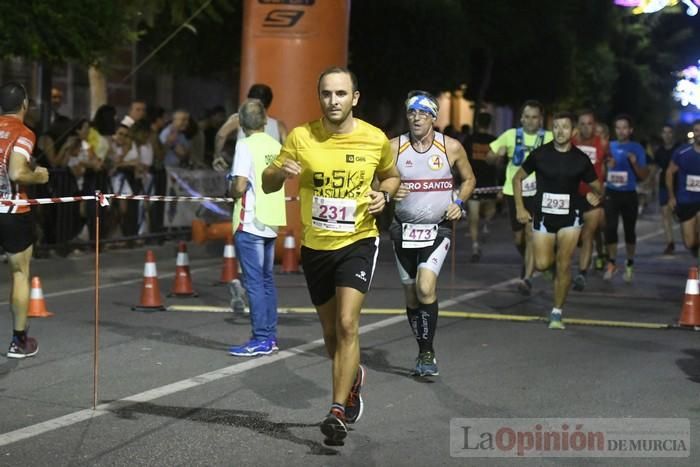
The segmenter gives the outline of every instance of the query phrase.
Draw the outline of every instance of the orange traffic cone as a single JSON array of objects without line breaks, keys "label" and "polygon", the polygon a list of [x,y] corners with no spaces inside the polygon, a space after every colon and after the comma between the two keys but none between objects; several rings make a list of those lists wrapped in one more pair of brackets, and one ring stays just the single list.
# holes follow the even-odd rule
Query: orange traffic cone
[{"label": "orange traffic cone", "polygon": [[223,252],[223,266],[220,278],[218,283],[225,284],[229,283],[239,277],[238,270],[238,262],[236,258],[232,235],[229,235]]},{"label": "orange traffic cone", "polygon": [[135,311],[156,311],[165,309],[162,303],[158,280],[155,260],[155,256],[151,250],[146,251],[146,257],[144,269],[143,282],[140,303],[131,309]]},{"label": "orange traffic cone", "polygon": [[698,278],[698,267],[690,267],[688,277],[686,284],[685,295],[680,318],[679,319],[679,325],[684,326],[700,326],[700,290]]},{"label": "orange traffic cone", "polygon": [[283,274],[298,273],[300,272],[299,267],[294,234],[292,230],[288,228],[284,241],[281,271]]},{"label": "orange traffic cone", "polygon": [[54,316],[54,313],[47,311],[40,280],[38,276],[33,276],[31,283],[30,299],[29,303],[27,317],[33,317],[44,318]]},{"label": "orange traffic cone", "polygon": [[189,265],[189,260],[187,250],[187,246],[185,242],[181,241],[178,247],[178,251],[176,261],[175,279],[173,285],[170,296],[197,296],[193,289]]}]

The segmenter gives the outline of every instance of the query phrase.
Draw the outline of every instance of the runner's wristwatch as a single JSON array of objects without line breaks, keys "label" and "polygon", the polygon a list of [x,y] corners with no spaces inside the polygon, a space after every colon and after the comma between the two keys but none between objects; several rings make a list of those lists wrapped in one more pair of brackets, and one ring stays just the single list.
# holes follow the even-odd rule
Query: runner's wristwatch
[{"label": "runner's wristwatch", "polygon": [[458,198],[456,199],[452,202],[460,207],[460,209],[463,209],[463,205],[464,203],[462,199]]}]

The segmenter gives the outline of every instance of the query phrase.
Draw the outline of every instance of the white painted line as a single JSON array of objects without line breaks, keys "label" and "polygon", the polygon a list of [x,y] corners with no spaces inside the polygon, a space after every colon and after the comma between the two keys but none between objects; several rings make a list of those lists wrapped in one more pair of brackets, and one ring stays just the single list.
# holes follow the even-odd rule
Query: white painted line
[{"label": "white painted line", "polygon": [[[69,289],[58,292],[44,293],[44,298],[49,298],[54,297],[94,291],[94,286],[81,288]],[[100,285],[100,289],[107,289],[141,282],[144,278],[140,277],[139,278]],[[639,242],[659,235],[663,233],[662,229],[644,235],[637,238],[638,243]],[[202,267],[191,269],[191,272],[209,271],[211,266],[204,266]],[[162,279],[174,277],[175,272],[168,273],[159,275],[159,279]],[[514,278],[510,283],[504,283],[498,284],[493,287],[508,285],[515,283],[519,280]],[[8,300],[0,302],[0,306],[9,304]],[[618,243],[618,247],[622,247],[626,244],[622,241]],[[674,230],[677,230],[678,226],[674,225]],[[452,300],[458,299],[463,296],[459,296]],[[216,262],[221,261],[218,258]],[[463,299],[469,299],[467,297]]]},{"label": "white painted line", "polygon": [[[99,404],[95,410],[87,409],[72,413],[0,435],[0,446],[4,446],[12,443],[30,438],[58,429],[68,427],[99,416],[111,413],[111,411],[129,404],[146,402],[225,378],[256,368],[272,364],[325,345],[322,338],[317,340],[282,351],[270,356],[248,360],[227,367],[146,391],[106,404]],[[448,307],[464,301],[484,295],[492,291],[518,282],[520,278],[514,278],[477,291],[469,292],[441,302],[441,306]],[[399,323],[405,322],[405,316],[399,315],[360,327],[359,333],[364,334]],[[55,296],[94,290],[94,288],[84,288],[65,291],[45,296]],[[107,288],[141,281],[141,279],[126,281],[100,286]],[[637,240],[643,240],[658,235],[664,231],[660,230],[643,236]],[[162,277],[174,276],[173,272]]]},{"label": "white painted line", "polygon": [[[94,293],[95,288],[94,285],[87,287],[63,290],[58,292],[44,293],[44,297],[46,298],[62,296],[88,292]],[[100,282],[100,290],[143,282],[143,277],[104,284]],[[196,272],[211,271],[211,265],[191,269],[192,273]],[[158,279],[165,279],[175,277],[175,271],[163,274],[159,274]],[[0,302],[0,306],[9,304],[8,300],[7,301]],[[217,262],[221,260],[218,258]],[[213,259],[211,262],[214,263]]]},{"label": "white painted line", "polygon": [[[248,371],[257,368],[281,361],[296,355],[324,346],[323,338],[285,350],[269,356],[247,360],[233,365],[153,389],[105,404],[98,405],[95,410],[86,409],[0,435],[0,447],[16,442],[34,437],[54,430],[71,426],[81,422],[107,414],[130,403],[141,403],[150,401]],[[520,279],[511,279],[480,290],[471,292],[441,302],[441,306],[451,306],[460,302],[483,295],[501,287],[516,283]],[[404,323],[406,319],[402,314],[360,327],[359,333],[364,334],[399,323]]]},{"label": "white painted line", "polygon": [[[647,239],[652,238],[661,234],[664,233],[663,229],[659,229],[659,230],[637,237],[637,242],[643,241]],[[618,243],[618,247],[621,247],[625,245],[624,240]],[[677,224],[673,226],[673,230],[677,230],[678,229],[678,225]]]},{"label": "white painted line", "polygon": [[[199,305],[171,305],[166,307],[167,311],[175,312],[179,311],[188,312],[194,312],[217,313],[234,313],[230,306],[226,307],[221,306]],[[277,313],[280,313],[279,309]]]}]

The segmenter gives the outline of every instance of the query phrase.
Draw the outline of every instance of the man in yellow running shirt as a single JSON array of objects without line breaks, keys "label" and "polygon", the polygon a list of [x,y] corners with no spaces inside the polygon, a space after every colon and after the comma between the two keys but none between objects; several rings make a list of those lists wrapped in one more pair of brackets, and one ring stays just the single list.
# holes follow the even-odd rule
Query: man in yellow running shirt
[{"label": "man in yellow running shirt", "polygon": [[[287,178],[299,176],[302,234],[301,259],[311,298],[321,322],[326,349],[332,361],[333,399],[330,411],[321,424],[321,430],[330,444],[341,444],[348,431],[347,424],[357,422],[363,413],[363,403],[360,392],[365,379],[365,370],[359,363],[359,318],[365,295],[369,289],[377,257],[379,238],[374,216],[380,214],[398,189],[400,180],[388,139],[381,130],[353,116],[353,110],[359,99],[357,79],[351,71],[343,67],[332,67],[321,73],[318,82],[318,94],[323,117],[293,129],[289,134],[278,157],[263,173],[262,189],[267,193],[279,190]],[[379,183],[376,191],[371,188],[375,176]]]}]

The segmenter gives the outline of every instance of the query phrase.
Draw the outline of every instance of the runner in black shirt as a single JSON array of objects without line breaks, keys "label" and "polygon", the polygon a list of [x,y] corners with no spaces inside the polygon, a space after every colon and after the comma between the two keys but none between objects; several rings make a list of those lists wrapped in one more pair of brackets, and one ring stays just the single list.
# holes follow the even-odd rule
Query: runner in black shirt
[{"label": "runner in black shirt", "polygon": [[[575,120],[572,114],[565,112],[554,114],[553,123],[554,141],[533,151],[520,168],[513,178],[513,185],[517,219],[524,224],[533,220],[533,244],[536,269],[543,271],[550,268],[556,259],[556,276],[554,282],[554,306],[550,315],[550,329],[565,329],[561,319],[562,308],[566,298],[571,281],[571,259],[577,245],[582,223],[582,208],[585,200],[594,206],[599,203],[602,190],[593,166],[586,154],[574,146],[571,141]],[[534,212],[528,212],[523,202],[521,183],[531,172],[536,172],[537,188],[534,203]],[[585,199],[579,193],[578,188],[581,181],[590,185],[593,191],[587,194]]]},{"label": "runner in black shirt", "polygon": [[672,125],[667,124],[663,126],[661,134],[662,144],[654,153],[654,161],[660,170],[659,181],[659,191],[658,198],[662,216],[662,223],[665,235],[667,245],[664,251],[665,256],[673,254],[675,248],[673,236],[673,213],[671,207],[668,205],[669,195],[665,180],[666,176],[666,172],[673,154],[681,145],[674,140],[674,131]]},{"label": "runner in black shirt", "polygon": [[[482,188],[499,186],[496,165],[487,162],[487,155],[489,151],[489,144],[497,138],[488,133],[492,118],[489,113],[482,112],[477,115],[476,123],[477,129],[476,133],[467,138],[465,146],[472,168],[476,177],[476,188]],[[479,242],[479,225],[480,217],[484,216],[484,234],[488,233],[488,226],[496,212],[496,202],[497,192],[489,193],[473,194],[467,203],[469,227],[472,241],[472,262],[478,262],[481,257],[481,250]]]}]

